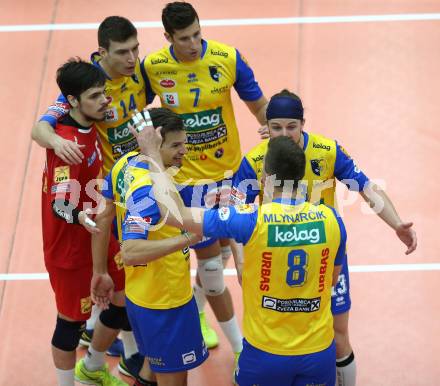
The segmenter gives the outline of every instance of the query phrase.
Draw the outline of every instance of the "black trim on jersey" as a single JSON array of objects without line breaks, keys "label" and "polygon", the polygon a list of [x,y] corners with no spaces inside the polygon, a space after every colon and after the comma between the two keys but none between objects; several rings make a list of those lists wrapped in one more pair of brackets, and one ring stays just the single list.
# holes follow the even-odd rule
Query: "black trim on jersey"
[{"label": "black trim on jersey", "polygon": [[56,217],[70,224],[79,224],[79,218],[78,218],[80,211],[75,207],[66,199],[56,199],[52,201],[52,209],[55,216]]}]

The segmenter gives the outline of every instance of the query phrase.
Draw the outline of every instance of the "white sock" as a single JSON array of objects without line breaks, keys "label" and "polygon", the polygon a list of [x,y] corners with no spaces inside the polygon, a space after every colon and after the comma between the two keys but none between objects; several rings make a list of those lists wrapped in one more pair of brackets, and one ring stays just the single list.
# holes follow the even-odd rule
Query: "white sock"
[{"label": "white sock", "polygon": [[235,314],[229,321],[223,322],[219,322],[220,327],[230,343],[234,353],[241,352],[242,350],[242,340],[243,338],[236,319]]},{"label": "white sock", "polygon": [[119,334],[123,343],[124,351],[124,355],[127,359],[138,352],[138,348],[132,331],[127,331],[121,330],[120,334]]},{"label": "white sock", "polygon": [[226,245],[228,246],[222,246],[221,248],[221,252],[222,258],[223,266],[225,269],[229,260],[232,255],[232,250],[230,245]]},{"label": "white sock", "polygon": [[75,386],[74,379],[74,369],[65,370],[56,368],[56,373],[58,382],[58,386]]},{"label": "white sock", "polygon": [[199,313],[203,312],[207,301],[205,293],[202,287],[201,287],[195,282],[193,286],[194,297],[196,302]]},{"label": "white sock", "polygon": [[102,369],[105,364],[105,352],[101,352],[97,351],[90,345],[88,349],[87,353],[84,358],[84,364],[88,371],[96,371]]},{"label": "white sock", "polygon": [[337,381],[338,386],[356,386],[356,364],[355,359],[353,351],[352,353],[342,358],[338,358],[336,361]]},{"label": "white sock", "polygon": [[98,318],[101,311],[99,307],[95,305],[93,305],[92,308],[91,316],[90,317],[86,322],[86,329],[91,330],[93,330],[97,319]]}]

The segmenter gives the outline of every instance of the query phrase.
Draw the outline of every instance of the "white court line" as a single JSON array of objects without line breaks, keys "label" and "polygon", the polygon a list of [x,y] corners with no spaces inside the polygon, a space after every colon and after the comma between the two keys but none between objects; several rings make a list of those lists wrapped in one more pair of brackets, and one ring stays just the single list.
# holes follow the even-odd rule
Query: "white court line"
[{"label": "white court line", "polygon": [[[425,264],[401,264],[379,265],[355,265],[349,266],[349,271],[355,273],[388,272],[424,271],[435,271],[440,270],[440,263],[429,263]],[[6,273],[0,274],[0,281],[12,281],[35,280],[48,280],[48,273]],[[224,272],[225,276],[236,276],[236,269],[225,269]],[[191,276],[195,276],[196,271],[192,268],[191,272]]]},{"label": "white court line", "polygon": [[[309,17],[262,18],[232,19],[209,19],[200,21],[202,26],[244,26],[267,25],[310,24],[343,23],[376,22],[415,21],[427,21],[440,20],[440,13],[416,13],[414,14],[394,14],[372,15],[334,16]],[[0,26],[0,32],[20,32],[43,31],[78,30],[94,30],[98,28],[99,23],[62,23],[58,24],[40,24],[18,25],[4,25]],[[144,22],[133,22],[138,29],[153,28],[162,28],[162,23],[159,21],[148,21]]]}]

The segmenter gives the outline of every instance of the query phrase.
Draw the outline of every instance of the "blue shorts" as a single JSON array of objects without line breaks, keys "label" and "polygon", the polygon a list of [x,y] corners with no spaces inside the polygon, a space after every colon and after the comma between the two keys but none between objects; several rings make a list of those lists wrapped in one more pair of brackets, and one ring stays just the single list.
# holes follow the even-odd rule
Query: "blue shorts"
[{"label": "blue shorts", "polygon": [[349,273],[348,268],[347,255],[342,266],[342,268],[338,278],[338,281],[335,287],[332,288],[331,308],[333,315],[336,315],[344,313],[350,310],[351,306],[350,290]]},{"label": "blue shorts", "polygon": [[243,350],[239,358],[235,376],[236,381],[239,386],[251,386],[255,385],[264,386],[302,386],[311,385],[334,386],[336,381],[336,350],[334,340],[328,348],[322,351],[310,354],[303,355],[287,356],[271,354],[256,348],[243,339]]},{"label": "blue shorts", "polygon": [[[212,181],[211,183],[203,185],[198,185],[178,186],[179,192],[186,207],[215,208],[219,207],[219,196],[220,188],[223,187],[224,189],[231,188],[232,183],[232,179],[228,179],[216,182]],[[191,246],[192,249],[199,249],[207,247],[215,243],[219,238],[204,237],[201,242]],[[205,199],[208,193],[210,198],[217,196],[217,200],[211,200],[206,204]],[[222,203],[229,206],[229,195],[228,197],[228,202]]]},{"label": "blue shorts", "polygon": [[186,371],[197,367],[203,363],[209,355],[202,336],[197,306],[193,297],[189,302],[179,307],[168,309],[155,309],[147,308],[136,305],[126,298],[127,312],[140,353],[148,359],[152,371],[165,373]]}]

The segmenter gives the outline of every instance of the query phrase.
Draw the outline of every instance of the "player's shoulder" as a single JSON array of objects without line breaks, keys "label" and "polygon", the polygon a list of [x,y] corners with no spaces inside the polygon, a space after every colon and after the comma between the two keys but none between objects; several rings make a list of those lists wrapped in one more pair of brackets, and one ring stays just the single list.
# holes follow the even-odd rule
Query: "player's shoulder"
[{"label": "player's shoulder", "polygon": [[147,55],[143,61],[146,68],[150,68],[150,66],[153,66],[168,63],[172,58],[170,51],[170,46],[165,46]]},{"label": "player's shoulder", "polygon": [[262,162],[267,151],[267,150],[269,139],[265,139],[259,143],[255,146],[247,153],[246,153],[245,157],[251,164],[255,164],[259,162]]},{"label": "player's shoulder", "polygon": [[308,138],[308,142],[307,147],[312,149],[315,150],[320,150],[329,152],[333,152],[336,150],[337,144],[335,140],[333,139],[328,138],[320,134],[312,133],[307,133]]}]

